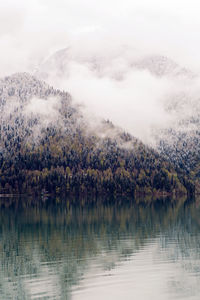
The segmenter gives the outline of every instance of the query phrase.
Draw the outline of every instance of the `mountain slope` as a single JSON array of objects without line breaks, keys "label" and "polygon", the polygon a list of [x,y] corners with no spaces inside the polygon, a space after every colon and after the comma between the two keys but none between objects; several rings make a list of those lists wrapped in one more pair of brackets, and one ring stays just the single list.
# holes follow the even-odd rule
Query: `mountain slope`
[{"label": "mountain slope", "polygon": [[[156,142],[156,149],[178,168],[183,168],[188,174],[199,168],[200,162],[200,106],[198,92],[191,94],[191,91],[188,91],[173,97],[166,102],[165,109],[172,118],[171,122],[164,128],[160,129],[156,129],[153,134]],[[199,179],[198,175],[195,179]]]},{"label": "mountain slope", "polygon": [[147,147],[141,142],[113,125],[108,121],[102,121],[100,128],[105,134],[103,138],[89,127],[80,110],[74,104],[69,94],[52,88],[45,83],[28,74],[15,74],[0,81],[0,186],[1,191],[22,193],[27,192],[39,192],[43,191],[52,192],[110,193],[129,194],[147,193],[151,194],[166,193],[186,193],[186,189],[190,193],[194,192],[194,187],[184,174],[178,174],[171,165],[155,151]]}]

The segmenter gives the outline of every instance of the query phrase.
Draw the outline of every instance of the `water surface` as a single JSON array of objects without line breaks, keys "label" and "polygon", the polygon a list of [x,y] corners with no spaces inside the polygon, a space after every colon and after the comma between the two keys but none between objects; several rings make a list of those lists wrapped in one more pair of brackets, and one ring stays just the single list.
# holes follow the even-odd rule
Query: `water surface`
[{"label": "water surface", "polygon": [[165,202],[157,202],[149,204],[138,204],[121,200],[118,204],[107,203],[101,204],[101,201],[92,204],[76,206],[71,204],[70,200],[37,201],[33,203],[27,199],[16,200],[8,199],[1,200],[0,221],[0,299],[46,299],[103,300],[134,299],[141,300],[152,299],[157,300],[200,299],[200,202],[186,202],[180,199],[169,204]]}]

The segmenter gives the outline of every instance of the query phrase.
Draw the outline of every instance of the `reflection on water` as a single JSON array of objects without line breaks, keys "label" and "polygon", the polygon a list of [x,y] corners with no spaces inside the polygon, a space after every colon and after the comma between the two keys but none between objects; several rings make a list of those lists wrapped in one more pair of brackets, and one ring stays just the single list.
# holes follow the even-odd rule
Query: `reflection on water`
[{"label": "reflection on water", "polygon": [[200,299],[200,209],[199,202],[187,203],[183,200],[177,201],[170,204],[156,202],[150,205],[139,205],[129,202],[120,201],[120,204],[95,204],[79,207],[69,204],[70,200],[38,202],[34,204],[27,199],[23,200],[6,199],[1,201],[0,222],[0,299],[72,299],[76,300],[105,299],[152,299],[196,299]]}]

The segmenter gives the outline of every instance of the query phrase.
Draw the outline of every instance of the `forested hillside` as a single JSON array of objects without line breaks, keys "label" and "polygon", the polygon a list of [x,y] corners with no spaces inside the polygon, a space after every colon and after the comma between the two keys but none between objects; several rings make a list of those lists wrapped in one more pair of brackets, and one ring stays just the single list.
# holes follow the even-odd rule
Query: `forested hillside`
[{"label": "forested hillside", "polygon": [[[28,74],[19,74],[4,78],[0,82],[0,191],[8,193],[39,193],[43,192],[54,193],[95,193],[128,194],[132,195],[141,194],[193,194],[195,190],[194,185],[185,172],[175,168],[153,149],[147,147],[137,139],[117,128],[108,121],[102,122],[101,128],[105,133],[104,138],[89,127],[79,108],[75,106],[69,94],[52,88]],[[106,132],[114,133],[106,135]]]}]

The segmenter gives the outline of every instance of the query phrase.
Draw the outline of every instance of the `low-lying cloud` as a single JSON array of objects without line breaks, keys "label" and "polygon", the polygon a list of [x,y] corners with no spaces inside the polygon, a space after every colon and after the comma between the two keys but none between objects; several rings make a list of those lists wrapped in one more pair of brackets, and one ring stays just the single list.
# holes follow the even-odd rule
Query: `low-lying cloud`
[{"label": "low-lying cloud", "polygon": [[85,67],[72,63],[70,66],[70,76],[66,81],[66,86],[76,101],[85,104],[85,112],[89,115],[95,115],[111,120],[117,125],[123,128],[137,137],[139,137],[146,141],[148,140],[149,132],[152,126],[161,126],[168,121],[168,117],[161,104],[160,100],[164,97],[168,90],[169,85],[167,81],[154,78],[148,71],[130,71],[120,80],[116,80],[108,76],[102,77],[94,76],[94,74]]},{"label": "low-lying cloud", "polygon": [[[152,130],[166,128],[172,126],[178,126],[178,122],[183,118],[191,117],[191,114],[196,114],[195,108],[199,110],[196,104],[199,93],[199,77],[195,74],[181,67],[169,59],[158,56],[149,57],[145,57],[145,64],[138,64],[143,57],[133,53],[130,56],[130,49],[126,48],[123,53],[118,47],[119,52],[116,51],[112,57],[109,53],[103,56],[97,52],[93,56],[80,51],[80,54],[71,48],[59,52],[44,63],[38,76],[46,76],[46,80],[51,84],[62,90],[63,89],[71,93],[75,102],[82,104],[82,111],[90,122],[91,126],[96,127],[97,117],[111,120],[116,125],[131,133],[145,142],[152,144]],[[161,64],[166,64],[166,70]],[[162,71],[160,77],[156,73],[160,74],[160,70]]]},{"label": "low-lying cloud", "polygon": [[[200,23],[198,8],[199,4],[197,0],[170,0],[166,2],[155,0],[126,1],[114,0],[97,2],[90,0],[83,1],[79,0],[40,0],[18,1],[10,0],[0,4],[0,76],[10,75],[11,73],[25,71],[41,75],[41,71],[47,72],[46,80],[54,86],[69,91],[76,102],[83,103],[85,107],[84,112],[94,124],[94,114],[110,120],[144,141],[149,142],[152,127],[164,127],[172,124],[177,117],[177,112],[173,113],[166,107],[173,97],[182,101],[185,96],[187,104],[188,98],[196,99],[199,92],[197,79],[184,76],[175,78],[174,74],[159,77],[152,73],[148,67],[138,68],[134,65],[144,58],[154,56],[164,56],[189,70],[194,70],[194,74],[198,74],[200,70],[199,56],[200,50],[200,41],[199,37]],[[52,60],[52,54],[63,47],[69,49],[68,54],[60,57],[61,53]],[[179,117],[184,113],[181,109]]]}]

